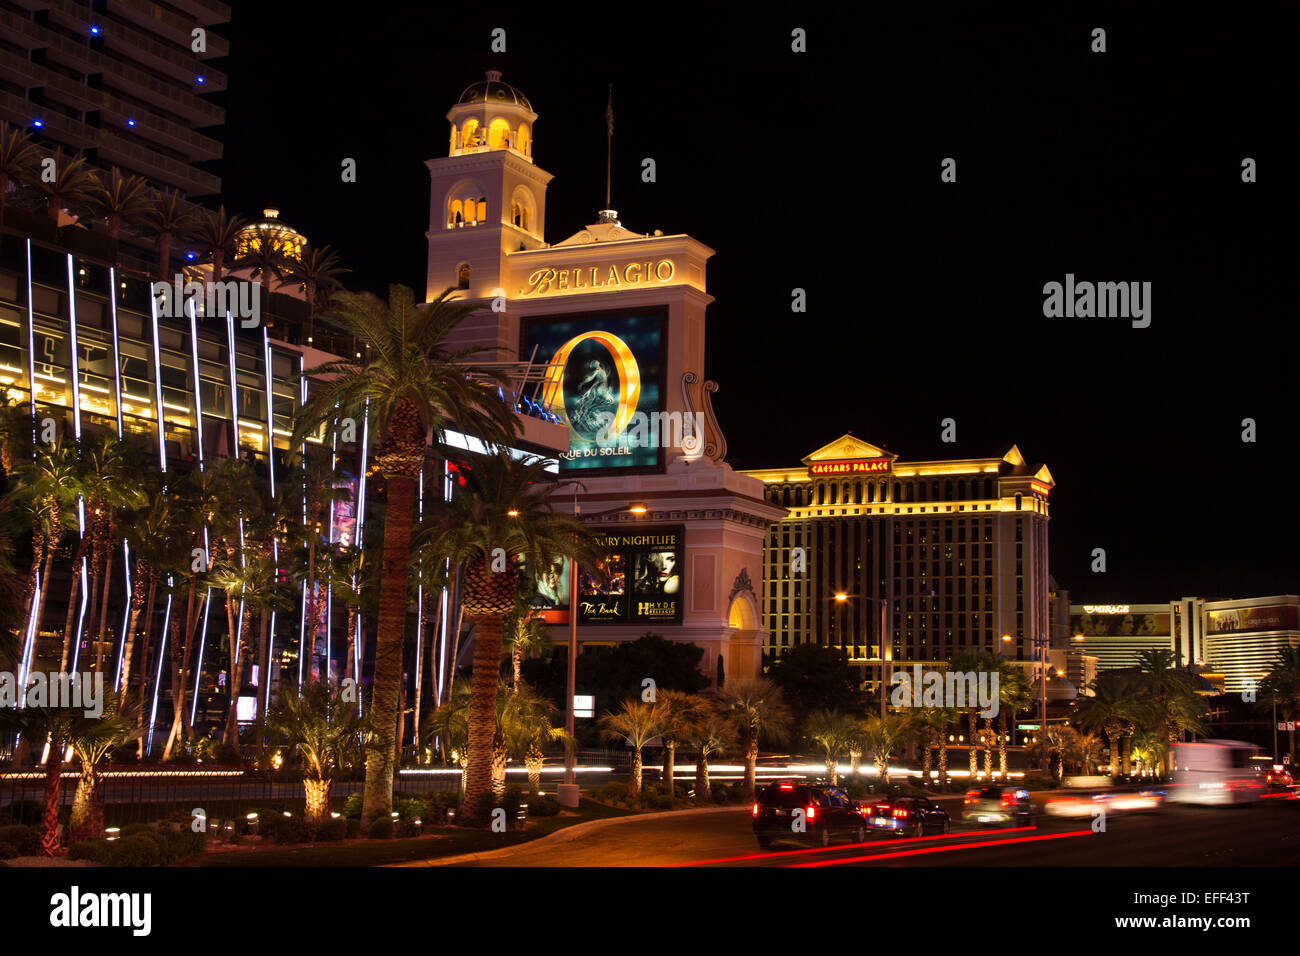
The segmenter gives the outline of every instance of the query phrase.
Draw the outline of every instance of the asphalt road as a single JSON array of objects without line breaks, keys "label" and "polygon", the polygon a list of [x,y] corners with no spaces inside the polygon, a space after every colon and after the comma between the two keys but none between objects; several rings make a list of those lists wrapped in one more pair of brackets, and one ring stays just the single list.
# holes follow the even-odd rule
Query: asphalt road
[{"label": "asphalt road", "polygon": [[522,846],[505,854],[457,865],[537,867],[670,866],[1132,866],[1293,866],[1300,857],[1300,801],[1264,801],[1257,805],[1218,809],[1172,805],[1138,813],[1108,815],[1105,832],[1093,833],[1090,819],[1064,819],[1038,815],[1032,828],[992,830],[954,825],[951,835],[914,838],[872,837],[866,842],[811,849],[780,845],[761,851],[753,837],[748,807],[686,812],[646,819],[621,818],[567,840]]}]

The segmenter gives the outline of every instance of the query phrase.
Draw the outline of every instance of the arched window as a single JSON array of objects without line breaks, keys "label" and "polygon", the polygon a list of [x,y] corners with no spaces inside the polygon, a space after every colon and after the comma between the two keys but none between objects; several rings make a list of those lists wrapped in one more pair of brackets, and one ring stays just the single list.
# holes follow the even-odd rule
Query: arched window
[{"label": "arched window", "polygon": [[529,127],[525,124],[521,123],[518,128],[516,140],[516,149],[521,153],[527,156],[530,155],[530,150],[531,144]]},{"label": "arched window", "polygon": [[462,263],[458,268],[458,289],[469,289],[470,285],[470,279],[471,271],[468,263]]},{"label": "arched window", "polygon": [[451,201],[449,209],[449,223],[454,224],[464,223],[463,205],[460,199],[456,199]]},{"label": "arched window", "polygon": [[498,118],[491,121],[488,132],[488,146],[492,149],[499,149],[506,148],[510,145],[509,140],[510,129],[507,120]]},{"label": "arched window", "polygon": [[863,483],[859,481],[854,484],[854,496],[853,501],[855,504],[859,504],[863,503]]},{"label": "arched window", "polygon": [[1022,510],[1022,495],[1018,493],[1015,496],[1015,510],[1019,511]]},{"label": "arched window", "polygon": [[866,488],[866,501],[870,503],[874,502],[875,492],[875,483],[868,480]]},{"label": "arched window", "polygon": [[476,205],[476,213],[473,219],[477,222],[484,222],[487,218],[487,201],[485,196],[478,198]]},{"label": "arched window", "polygon": [[965,500],[967,496],[967,483],[964,479],[958,481],[958,498],[961,500]]},{"label": "arched window", "polygon": [[473,118],[466,120],[462,136],[462,148],[474,148],[482,145],[480,137],[480,128],[477,120]]}]

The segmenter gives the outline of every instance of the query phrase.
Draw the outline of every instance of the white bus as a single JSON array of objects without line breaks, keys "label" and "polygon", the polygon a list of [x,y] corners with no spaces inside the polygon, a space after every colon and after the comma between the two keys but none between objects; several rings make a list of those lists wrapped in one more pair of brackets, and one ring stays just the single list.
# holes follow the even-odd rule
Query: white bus
[{"label": "white bus", "polygon": [[1257,760],[1253,759],[1260,751],[1259,746],[1239,741],[1212,739],[1193,743],[1178,743],[1174,745],[1174,773],[1168,796],[1170,800],[1185,803],[1211,805],[1228,805],[1254,802],[1261,798],[1265,785]]}]

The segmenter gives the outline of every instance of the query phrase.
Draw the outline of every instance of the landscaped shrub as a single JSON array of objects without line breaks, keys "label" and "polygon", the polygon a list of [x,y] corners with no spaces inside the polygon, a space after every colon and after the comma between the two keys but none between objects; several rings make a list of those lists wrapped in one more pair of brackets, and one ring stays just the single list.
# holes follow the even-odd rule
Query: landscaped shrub
[{"label": "landscaped shrub", "polygon": [[363,808],[363,796],[360,792],[349,796],[345,802],[342,811],[343,817],[350,819],[355,819],[360,820]]},{"label": "landscaped shrub", "polygon": [[39,825],[43,817],[44,806],[41,801],[33,800],[17,800],[6,806],[4,810],[0,812],[0,826],[15,825]]},{"label": "landscaped shrub", "polygon": [[416,823],[414,818],[410,819],[402,819],[398,821],[395,827],[395,835],[400,838],[416,837],[420,835],[420,825]]},{"label": "landscaped shrub", "polygon": [[129,824],[122,828],[119,837],[124,838],[143,833],[148,834],[153,832],[154,828],[148,824],[138,822]]},{"label": "landscaped shrub", "polygon": [[391,818],[385,817],[381,817],[372,822],[367,830],[368,837],[372,839],[392,839],[394,835],[394,824]]},{"label": "landscaped shrub", "polygon": [[103,838],[82,841],[73,844],[68,848],[67,858],[71,860],[88,860],[98,863],[104,863],[106,857],[113,844]]},{"label": "landscaped shrub", "polygon": [[18,825],[0,827],[0,843],[10,844],[18,850],[17,856],[32,856],[40,853],[41,835],[40,828]]},{"label": "landscaped shrub", "polygon": [[331,818],[322,823],[316,835],[316,839],[323,842],[339,842],[348,836],[351,822],[342,818]]},{"label": "landscaped shrub", "polygon": [[286,817],[280,816],[278,820],[274,834],[276,844],[295,844],[313,841],[315,835],[315,828],[301,817]]},{"label": "landscaped shrub", "polygon": [[530,815],[545,817],[557,816],[562,808],[557,798],[549,795],[535,795],[528,800],[528,811]]},{"label": "landscaped shrub", "polygon": [[0,860],[12,859],[21,855],[16,847],[12,844],[4,842],[0,842]]},{"label": "landscaped shrub", "polygon": [[423,820],[428,817],[430,810],[424,799],[412,797],[394,802],[394,810],[398,812],[400,820],[405,821],[418,819]]},{"label": "landscaped shrub", "polygon": [[158,843],[147,834],[139,833],[132,836],[124,837],[112,843],[104,861],[105,865],[114,866],[157,866],[161,864],[162,856]]},{"label": "landscaped shrub", "polygon": [[349,818],[344,820],[346,827],[346,838],[351,839],[356,838],[360,836],[362,827],[361,822],[359,818]]}]

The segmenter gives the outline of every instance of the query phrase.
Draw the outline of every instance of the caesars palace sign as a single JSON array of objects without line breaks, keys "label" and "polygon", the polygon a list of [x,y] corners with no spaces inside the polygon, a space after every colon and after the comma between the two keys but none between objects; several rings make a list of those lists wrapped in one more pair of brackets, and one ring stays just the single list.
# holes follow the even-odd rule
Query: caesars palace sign
[{"label": "caesars palace sign", "polygon": [[541,267],[528,275],[525,288],[520,290],[520,296],[536,296],[563,292],[605,290],[643,285],[655,282],[662,284],[670,283],[675,275],[675,265],[671,259],[664,259],[616,264],[567,268]]}]

